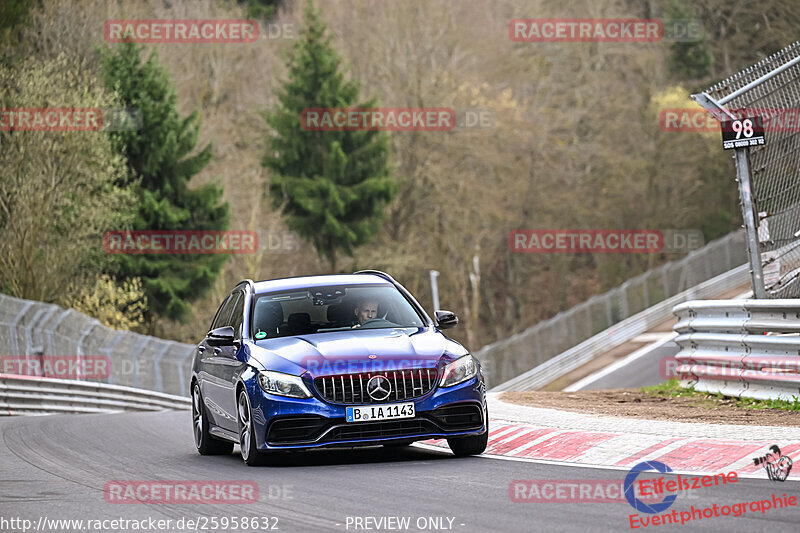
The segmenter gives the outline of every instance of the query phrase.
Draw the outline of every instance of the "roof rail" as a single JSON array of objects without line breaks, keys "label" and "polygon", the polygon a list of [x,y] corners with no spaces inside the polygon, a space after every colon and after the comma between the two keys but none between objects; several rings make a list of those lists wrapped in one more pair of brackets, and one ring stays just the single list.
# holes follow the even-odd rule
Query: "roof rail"
[{"label": "roof rail", "polygon": [[254,290],[254,282],[253,280],[248,278],[248,279],[243,280],[236,284],[235,288],[239,286],[239,285],[246,284],[250,286],[251,290],[255,291]]},{"label": "roof rail", "polygon": [[370,274],[377,275],[384,278],[393,283],[396,281],[388,274],[382,271],[376,270],[361,270],[353,273],[356,274]]}]

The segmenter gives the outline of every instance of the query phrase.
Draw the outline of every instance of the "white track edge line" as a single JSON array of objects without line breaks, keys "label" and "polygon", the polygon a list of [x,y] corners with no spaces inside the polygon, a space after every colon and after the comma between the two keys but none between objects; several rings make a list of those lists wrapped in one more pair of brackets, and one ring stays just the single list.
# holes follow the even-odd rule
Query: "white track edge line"
[{"label": "white track edge line", "polygon": [[562,389],[565,392],[574,392],[582,389],[586,386],[614,372],[673,340],[678,334],[673,332],[670,336],[647,345],[635,351],[622,359],[615,362],[601,369]]}]

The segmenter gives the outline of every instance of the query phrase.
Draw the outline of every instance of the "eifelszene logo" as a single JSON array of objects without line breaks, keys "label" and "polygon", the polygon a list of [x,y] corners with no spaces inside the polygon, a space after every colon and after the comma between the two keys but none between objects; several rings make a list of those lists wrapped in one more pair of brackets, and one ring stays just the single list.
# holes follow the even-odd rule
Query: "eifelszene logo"
[{"label": "eifelszene logo", "polygon": [[636,496],[634,492],[634,484],[640,473],[652,470],[655,470],[661,473],[668,473],[673,471],[665,464],[657,461],[641,462],[634,466],[625,477],[624,484],[624,494],[629,504],[637,511],[652,514],[657,514],[662,512],[669,508],[675,501],[677,497],[675,494],[666,495],[661,502],[655,503],[646,502]]}]

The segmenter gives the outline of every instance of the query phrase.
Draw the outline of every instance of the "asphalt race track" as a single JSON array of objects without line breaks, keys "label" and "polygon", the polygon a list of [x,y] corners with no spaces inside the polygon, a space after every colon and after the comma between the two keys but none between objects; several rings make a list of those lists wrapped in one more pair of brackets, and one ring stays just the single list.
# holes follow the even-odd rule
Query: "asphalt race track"
[{"label": "asphalt race track", "polygon": [[[235,449],[231,456],[202,457],[194,450],[189,412],[180,412],[0,418],[0,473],[0,530],[23,531],[1,521],[16,518],[30,520],[34,529],[41,519],[134,519],[197,519],[201,517],[277,517],[276,530],[287,532],[338,531],[449,531],[480,532],[631,531],[628,518],[635,510],[626,502],[598,503],[516,503],[510,500],[509,487],[512,480],[622,480],[627,471],[577,467],[479,457],[456,459],[450,453],[423,448],[393,449],[328,450],[277,457],[270,466],[246,467]],[[103,485],[114,480],[252,480],[258,484],[259,498],[255,504],[130,504],[106,503]],[[740,479],[737,483],[688,491],[670,510],[687,510],[692,506],[730,505],[785,494],[800,498],[800,485],[796,482],[773,482],[765,479]],[[747,513],[739,517],[716,517],[685,523],[689,531],[797,532],[800,519],[800,507]],[[377,528],[374,522],[361,522],[370,526],[354,529],[355,517],[410,517],[409,528]],[[680,525],[659,525],[646,530],[683,530]],[[72,526],[58,531],[81,531]]]},{"label": "asphalt race track", "polygon": [[645,355],[607,375],[600,378],[586,386],[581,390],[594,390],[624,388],[632,388],[656,385],[665,381],[660,372],[660,363],[661,359],[674,356],[679,352],[679,348],[674,342],[670,341],[651,350]]}]

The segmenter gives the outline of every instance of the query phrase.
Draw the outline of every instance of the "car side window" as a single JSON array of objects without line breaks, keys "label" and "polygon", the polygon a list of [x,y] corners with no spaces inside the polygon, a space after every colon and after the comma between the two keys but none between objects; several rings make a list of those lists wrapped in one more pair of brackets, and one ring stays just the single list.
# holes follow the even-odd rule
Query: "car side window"
[{"label": "car side window", "polygon": [[230,297],[230,295],[224,299],[215,315],[213,320],[209,327],[209,331],[214,330],[219,320],[223,310],[225,307]]},{"label": "car side window", "polygon": [[227,298],[220,308],[211,327],[212,330],[221,327],[225,326],[230,324],[230,318],[233,307],[236,301],[236,297],[238,293],[234,293]]},{"label": "car side window", "polygon": [[243,321],[244,304],[245,298],[243,293],[238,292],[238,298],[234,307],[230,323],[234,330],[234,334],[235,338],[240,339],[242,335],[241,329]]}]

